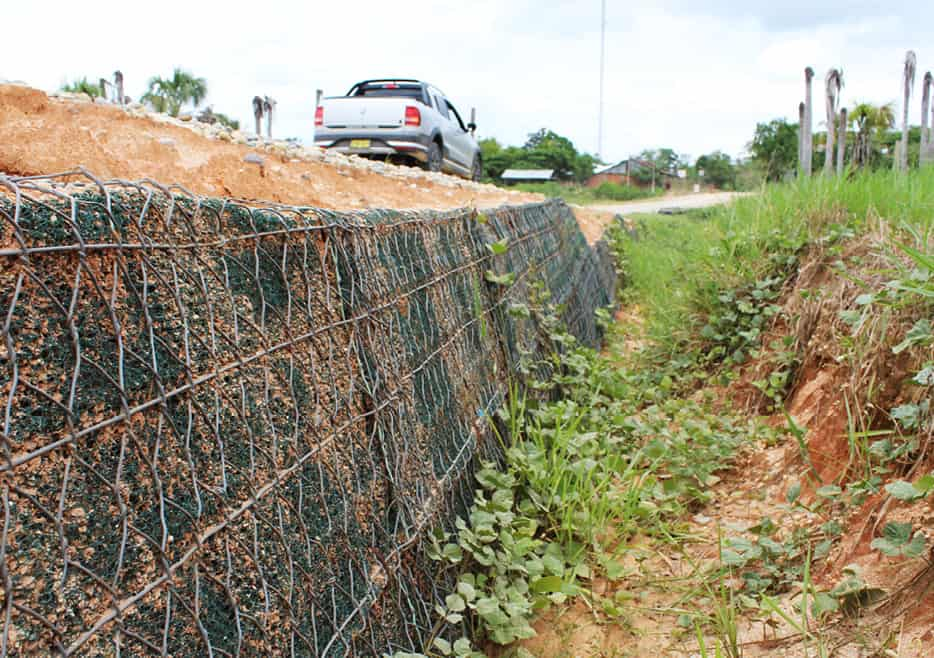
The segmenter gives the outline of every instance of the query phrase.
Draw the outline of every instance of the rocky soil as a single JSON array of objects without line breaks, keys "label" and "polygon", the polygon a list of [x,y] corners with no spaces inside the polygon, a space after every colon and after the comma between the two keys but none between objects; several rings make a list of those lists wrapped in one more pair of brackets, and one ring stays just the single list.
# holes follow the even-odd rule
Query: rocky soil
[{"label": "rocky soil", "polygon": [[197,194],[346,210],[372,208],[420,208],[491,207],[542,200],[541,196],[514,192],[445,175],[329,152],[292,141],[270,140],[216,124],[201,123],[190,117],[175,118],[152,112],[139,103],[125,107],[94,101],[82,94],[50,94],[21,85],[0,84],[0,172],[18,177],[66,172],[83,166],[99,177],[132,180],[151,178],[165,184],[179,184]]}]

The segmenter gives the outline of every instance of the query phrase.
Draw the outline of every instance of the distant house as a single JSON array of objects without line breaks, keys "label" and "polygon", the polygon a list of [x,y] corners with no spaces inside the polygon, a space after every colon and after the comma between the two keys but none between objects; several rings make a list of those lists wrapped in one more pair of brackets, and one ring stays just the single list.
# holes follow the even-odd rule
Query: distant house
[{"label": "distant house", "polygon": [[677,179],[677,175],[656,168],[653,162],[634,158],[630,158],[599,170],[587,180],[587,187],[596,187],[606,182],[636,186],[650,186],[654,169],[656,185],[670,187],[671,183]]},{"label": "distant house", "polygon": [[501,176],[502,181],[509,184],[522,183],[545,182],[554,180],[554,170],[546,169],[539,170],[537,169],[506,169]]}]

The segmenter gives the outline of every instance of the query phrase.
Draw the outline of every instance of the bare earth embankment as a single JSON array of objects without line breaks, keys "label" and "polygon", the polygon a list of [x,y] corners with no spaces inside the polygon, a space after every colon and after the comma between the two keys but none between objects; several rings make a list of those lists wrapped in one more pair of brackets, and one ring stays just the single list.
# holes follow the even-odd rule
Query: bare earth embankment
[{"label": "bare earth embankment", "polygon": [[255,141],[254,145],[242,143],[244,134],[215,130],[212,139],[202,133],[201,126],[146,113],[139,107],[128,109],[70,98],[50,97],[41,91],[17,85],[0,85],[0,173],[23,176],[57,173],[84,167],[98,177],[134,180],[150,178],[165,184],[177,183],[197,194],[345,210],[372,208],[423,208],[488,207],[542,200],[540,195],[519,193],[438,174],[322,152],[316,148],[278,142]]}]

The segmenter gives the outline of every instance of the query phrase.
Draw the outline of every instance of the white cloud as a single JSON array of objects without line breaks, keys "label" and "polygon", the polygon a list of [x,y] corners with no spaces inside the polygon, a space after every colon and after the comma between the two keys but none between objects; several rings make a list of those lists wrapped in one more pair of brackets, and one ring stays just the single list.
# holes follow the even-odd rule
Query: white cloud
[{"label": "white cloud", "polygon": [[[356,79],[386,75],[420,76],[443,87],[465,114],[476,105],[481,134],[520,144],[528,133],[545,126],[570,137],[581,149],[596,150],[600,2],[473,1],[304,3],[280,1],[211,3],[164,0],[138,11],[123,0],[88,0],[84,2],[18,3],[4,9],[5,35],[0,44],[0,78],[21,79],[45,89],[55,89],[66,79],[88,75],[92,80],[120,68],[126,76],[129,95],[139,98],[150,75],[167,75],[179,65],[209,80],[208,103],[251,126],[251,97],[267,94],[278,99],[277,134],[311,140],[315,88],[342,94]],[[821,74],[830,66],[843,66],[846,78],[844,102],[897,100],[903,49],[917,46],[922,73],[934,63],[934,51],[921,51],[933,11],[896,2],[881,9],[875,4],[791,2],[778,7],[772,2],[709,2],[702,7],[678,0],[657,3],[608,1],[608,17],[604,157],[613,160],[648,147],[668,146],[695,156],[718,148],[737,155],[751,138],[756,122],[783,116],[794,120],[803,93],[802,70],[808,64]]]}]

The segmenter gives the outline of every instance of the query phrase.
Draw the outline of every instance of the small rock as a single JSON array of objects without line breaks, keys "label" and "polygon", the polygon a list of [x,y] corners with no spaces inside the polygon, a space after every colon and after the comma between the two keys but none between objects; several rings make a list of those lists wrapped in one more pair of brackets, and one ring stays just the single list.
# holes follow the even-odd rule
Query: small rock
[{"label": "small rock", "polygon": [[258,165],[263,166],[265,159],[259,155],[251,152],[244,156],[243,161],[249,163]]},{"label": "small rock", "polygon": [[167,146],[174,146],[176,142],[173,138],[163,137],[158,139],[159,144],[161,144]]}]

